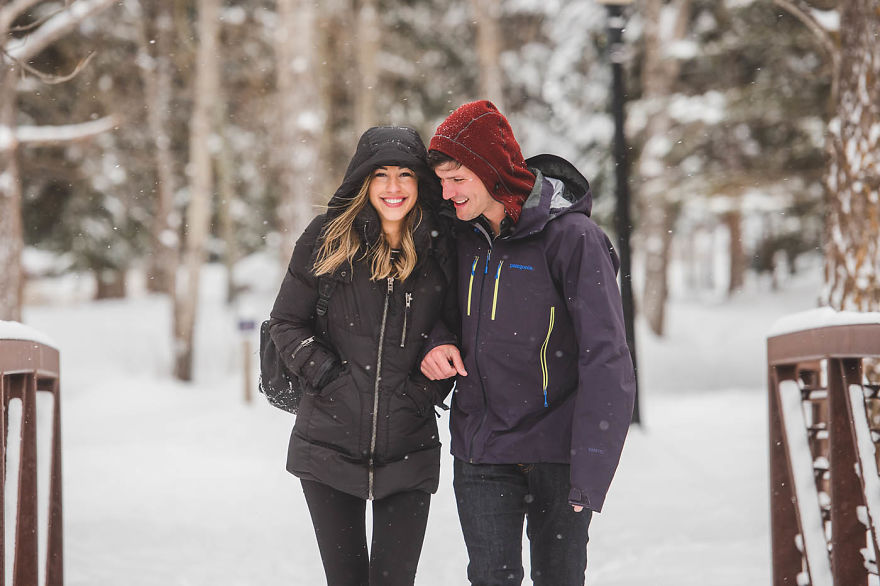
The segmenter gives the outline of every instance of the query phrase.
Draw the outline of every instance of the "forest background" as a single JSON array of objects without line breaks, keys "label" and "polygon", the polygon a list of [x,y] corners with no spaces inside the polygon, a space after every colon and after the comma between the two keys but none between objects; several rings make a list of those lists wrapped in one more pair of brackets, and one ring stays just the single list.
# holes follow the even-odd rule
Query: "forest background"
[{"label": "forest background", "polygon": [[[808,254],[825,258],[825,286],[816,299],[839,309],[874,310],[878,305],[878,205],[880,134],[880,10],[873,0],[639,0],[625,7],[624,43],[610,56],[607,8],[592,0],[323,0],[168,0],[6,0],[0,9],[0,309],[0,319],[20,320],[29,279],[72,272],[89,276],[95,298],[124,297],[133,274],[143,275],[146,289],[172,298],[174,375],[190,381],[201,266],[206,262],[225,262],[230,303],[255,284],[236,277],[235,265],[250,254],[269,252],[284,264],[300,231],[335,189],[361,131],[376,124],[411,124],[428,140],[439,122],[459,104],[478,98],[491,98],[509,118],[527,156],[548,151],[569,158],[592,181],[597,222],[613,233],[614,195],[613,121],[610,114],[611,58],[624,63],[631,190],[634,196],[632,235],[637,309],[655,334],[662,335],[670,286],[715,298],[736,294],[750,275],[762,275],[775,287],[797,269],[799,257]],[[683,266],[672,283],[671,262]]]},{"label": "forest background", "polygon": [[[238,328],[265,317],[297,235],[334,190],[362,130],[374,124],[412,124],[426,141],[449,112],[466,101],[489,97],[508,115],[527,156],[547,151],[569,158],[592,181],[595,218],[616,240],[611,68],[622,64],[625,78],[633,263],[635,292],[646,422],[631,431],[608,511],[591,526],[591,584],[766,584],[769,574],[765,335],[779,315],[815,304],[873,312],[880,306],[880,6],[876,0],[634,0],[617,20],[597,0],[0,0],[0,320],[24,321],[60,342],[64,372],[65,552],[71,584],[196,584],[313,583],[321,571],[305,509],[282,465],[290,417],[265,405],[241,403],[241,377],[252,393],[256,377],[253,347],[241,354]],[[460,582],[466,563],[448,481],[438,492],[422,575],[430,585]],[[624,27],[622,46],[611,47],[609,25]],[[16,468],[11,448],[6,487]],[[279,543],[298,545],[279,557]]]}]

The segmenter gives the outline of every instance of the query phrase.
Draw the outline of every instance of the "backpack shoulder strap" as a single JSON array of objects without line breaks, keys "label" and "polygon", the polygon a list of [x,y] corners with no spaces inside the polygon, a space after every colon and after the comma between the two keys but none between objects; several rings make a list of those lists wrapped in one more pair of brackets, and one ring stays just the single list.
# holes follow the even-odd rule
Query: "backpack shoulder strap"
[{"label": "backpack shoulder strap", "polygon": [[316,314],[319,318],[323,318],[326,314],[328,309],[330,296],[331,296],[337,280],[332,276],[325,276],[323,275],[318,277],[318,299],[316,303]]},{"label": "backpack shoulder strap", "polygon": [[[322,338],[326,339],[327,333],[327,322],[326,317],[329,305],[329,300],[336,285],[337,277],[335,271],[333,274],[317,276],[317,282],[318,298],[316,302],[315,312],[316,316],[316,333]],[[316,241],[310,261],[310,266],[314,267],[324,238],[323,227]]]},{"label": "backpack shoulder strap", "polygon": [[329,300],[337,283],[337,278],[333,275],[321,275],[317,278],[318,288],[318,298],[315,309],[316,317],[316,333],[322,338],[326,339],[328,334],[327,327],[327,315],[329,304]]}]

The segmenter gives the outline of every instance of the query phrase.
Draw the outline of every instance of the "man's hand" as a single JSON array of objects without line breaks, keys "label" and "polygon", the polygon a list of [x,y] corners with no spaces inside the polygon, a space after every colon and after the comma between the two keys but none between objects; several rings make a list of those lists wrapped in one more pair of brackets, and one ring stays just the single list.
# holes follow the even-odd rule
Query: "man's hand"
[{"label": "man's hand", "polygon": [[572,505],[574,512],[578,513],[582,511],[584,507],[579,505]]},{"label": "man's hand", "polygon": [[435,347],[426,355],[421,364],[421,370],[424,375],[431,380],[440,380],[448,378],[457,374],[463,376],[467,376],[467,372],[464,367],[458,348],[451,344],[446,344]]}]

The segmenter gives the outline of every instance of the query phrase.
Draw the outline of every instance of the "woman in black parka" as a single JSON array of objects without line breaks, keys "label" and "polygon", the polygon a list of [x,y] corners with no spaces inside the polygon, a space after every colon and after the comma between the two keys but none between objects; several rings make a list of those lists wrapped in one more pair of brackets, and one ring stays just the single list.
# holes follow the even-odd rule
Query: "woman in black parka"
[{"label": "woman in black parka", "polygon": [[[454,343],[456,325],[454,256],[438,211],[442,202],[438,182],[426,163],[426,150],[416,131],[403,127],[373,127],[363,134],[338,190],[330,200],[327,213],[316,217],[298,240],[271,315],[270,333],[289,369],[306,380],[306,390],[299,407],[289,445],[287,469],[300,478],[314,526],[329,586],[412,585],[425,533],[430,497],[439,485],[440,450],[434,405],[441,405],[453,382],[427,380],[419,370],[424,342],[430,332],[435,344],[438,330]],[[326,314],[326,332],[315,323],[319,289],[332,284]],[[373,500],[372,543],[368,557],[365,533],[365,501]]]}]

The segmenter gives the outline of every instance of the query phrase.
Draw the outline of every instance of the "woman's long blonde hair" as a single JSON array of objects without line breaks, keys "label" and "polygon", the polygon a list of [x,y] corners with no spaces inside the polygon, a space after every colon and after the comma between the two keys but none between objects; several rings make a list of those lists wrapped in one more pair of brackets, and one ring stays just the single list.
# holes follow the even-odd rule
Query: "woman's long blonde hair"
[{"label": "woman's long blonde hair", "polygon": [[[355,218],[369,201],[369,186],[373,176],[371,172],[353,199],[346,204],[341,214],[327,224],[323,233],[323,241],[319,249],[314,268],[315,275],[330,274],[345,262],[352,266],[361,245],[361,238],[355,233],[354,224]],[[380,229],[379,240],[372,244],[364,242],[366,248],[360,258],[369,258],[371,267],[371,280],[380,280],[392,277],[404,280],[410,275],[416,266],[417,256],[413,233],[415,229],[421,221],[422,215],[421,207],[418,202],[403,220],[399,253],[393,258],[391,246]]]}]

